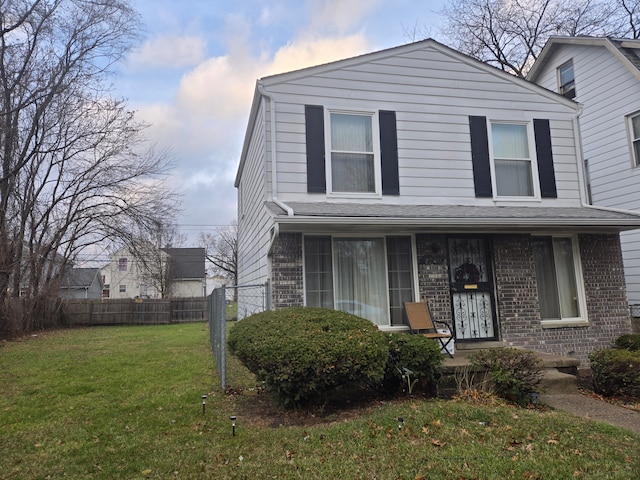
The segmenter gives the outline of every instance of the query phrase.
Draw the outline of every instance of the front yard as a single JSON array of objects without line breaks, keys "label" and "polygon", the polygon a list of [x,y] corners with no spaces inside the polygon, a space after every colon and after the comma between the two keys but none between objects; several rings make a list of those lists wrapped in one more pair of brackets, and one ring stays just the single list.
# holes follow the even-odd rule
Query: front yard
[{"label": "front yard", "polygon": [[[206,323],[161,326],[92,328],[51,332],[0,346],[0,479],[46,478],[216,478],[321,478],[414,479],[427,478],[485,479],[500,478],[537,479],[574,478],[633,479],[640,470],[639,437],[622,430],[550,410],[531,410],[502,406],[479,407],[461,402],[404,398],[352,406],[338,412],[286,413],[275,408],[267,395],[256,389],[255,379],[232,358],[228,360],[234,395],[223,395],[214,370]],[[238,416],[234,437],[230,415]],[[207,394],[204,414],[201,396]],[[404,418],[399,430],[398,417]]]}]

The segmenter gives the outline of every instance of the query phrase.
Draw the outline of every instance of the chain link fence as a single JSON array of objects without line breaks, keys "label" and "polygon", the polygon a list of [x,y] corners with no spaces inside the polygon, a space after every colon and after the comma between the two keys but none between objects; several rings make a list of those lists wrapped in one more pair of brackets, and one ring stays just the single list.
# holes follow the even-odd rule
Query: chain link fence
[{"label": "chain link fence", "polygon": [[[230,302],[229,297],[237,299],[238,303],[237,319],[241,320],[249,316],[270,309],[270,292],[268,282],[263,284],[229,286],[216,288],[208,297],[208,317],[211,347],[216,361],[216,365],[220,379],[222,390],[226,391],[227,386],[226,365],[227,354],[226,350],[227,342],[227,332],[226,328],[227,320],[227,306]],[[233,295],[229,295],[229,290],[234,291]]]},{"label": "chain link fence", "polygon": [[630,314],[632,326],[632,332],[635,333],[640,334],[640,304],[630,305]]}]

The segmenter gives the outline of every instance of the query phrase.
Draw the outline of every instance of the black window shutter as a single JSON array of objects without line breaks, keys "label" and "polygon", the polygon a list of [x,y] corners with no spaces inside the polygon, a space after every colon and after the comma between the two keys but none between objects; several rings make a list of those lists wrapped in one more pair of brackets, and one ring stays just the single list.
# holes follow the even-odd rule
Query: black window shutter
[{"label": "black window shutter", "polygon": [[392,111],[379,111],[379,118],[380,137],[381,159],[382,185],[382,193],[385,195],[400,195],[399,184],[398,155],[397,140],[396,112]]},{"label": "black window shutter", "polygon": [[324,120],[324,115],[323,106],[309,105],[305,105],[305,112],[306,138],[307,165],[307,189],[309,193],[322,193],[326,192],[325,153]]},{"label": "black window shutter", "polygon": [[533,119],[537,159],[538,165],[538,171],[540,183],[541,195],[544,198],[557,198],[557,194],[555,174],[551,142],[550,124],[548,119]]},{"label": "black window shutter", "polygon": [[474,180],[475,192],[476,197],[493,197],[490,168],[490,163],[486,117],[482,116],[469,116],[469,122],[471,138],[472,162]]}]

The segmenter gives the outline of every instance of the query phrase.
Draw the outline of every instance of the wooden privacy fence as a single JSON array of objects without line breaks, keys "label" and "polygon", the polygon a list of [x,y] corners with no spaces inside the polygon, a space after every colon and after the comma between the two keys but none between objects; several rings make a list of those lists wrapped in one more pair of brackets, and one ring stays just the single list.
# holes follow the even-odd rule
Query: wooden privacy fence
[{"label": "wooden privacy fence", "polygon": [[207,299],[202,297],[194,298],[156,299],[120,299],[98,300],[64,300],[62,307],[66,324],[72,326],[79,325],[140,325],[163,324],[198,322],[207,320]]}]

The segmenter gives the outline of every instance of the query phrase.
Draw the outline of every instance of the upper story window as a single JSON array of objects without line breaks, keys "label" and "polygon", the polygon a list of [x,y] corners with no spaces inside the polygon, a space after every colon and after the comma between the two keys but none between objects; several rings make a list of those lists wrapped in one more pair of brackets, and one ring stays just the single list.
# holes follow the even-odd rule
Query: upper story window
[{"label": "upper story window", "polygon": [[515,122],[488,122],[486,116],[469,116],[469,123],[471,146],[471,155],[475,193],[476,197],[522,199],[557,198],[557,194],[552,146],[552,135],[549,119],[533,119],[531,123]]},{"label": "upper story window", "polygon": [[118,263],[118,270],[121,271],[127,271],[127,267],[128,259],[125,257],[121,258],[119,258]]},{"label": "upper story window", "polygon": [[560,94],[570,99],[574,99],[576,95],[575,83],[574,70],[572,60],[570,60],[558,68],[558,90]]},{"label": "upper story window", "polygon": [[334,193],[378,193],[378,174],[376,166],[376,149],[374,143],[374,117],[370,114],[341,113],[329,112],[330,128],[330,177],[330,191]]},{"label": "upper story window", "polygon": [[529,143],[527,124],[503,123],[492,123],[491,127],[495,191],[497,197],[533,197],[535,193],[532,170],[532,158]]},{"label": "upper story window", "polygon": [[628,116],[628,125],[631,142],[632,150],[632,160],[634,166],[640,166],[640,112]]},{"label": "upper story window", "polygon": [[376,113],[370,112],[352,112],[328,109],[320,105],[305,105],[305,133],[307,164],[307,192],[347,196],[376,197],[400,194],[398,159],[398,143],[395,111],[380,110]]}]

